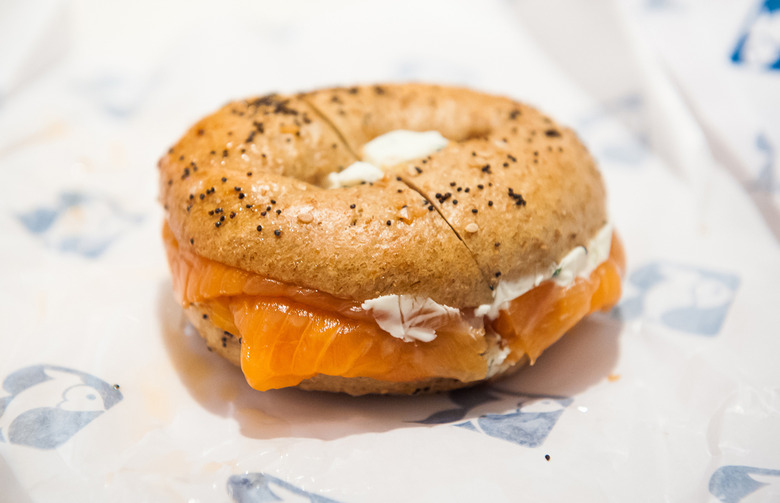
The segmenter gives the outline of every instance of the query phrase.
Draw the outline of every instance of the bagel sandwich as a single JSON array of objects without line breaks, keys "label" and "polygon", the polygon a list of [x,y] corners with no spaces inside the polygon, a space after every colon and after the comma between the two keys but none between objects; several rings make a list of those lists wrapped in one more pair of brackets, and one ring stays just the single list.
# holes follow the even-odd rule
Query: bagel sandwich
[{"label": "bagel sandwich", "polygon": [[453,389],[504,376],[534,360],[582,318],[595,311],[609,309],[619,300],[625,261],[622,246],[608,218],[604,183],[593,159],[574,133],[525,103],[462,88],[422,84],[388,84],[317,90],[293,95],[274,94],[232,102],[193,125],[159,162],[160,198],[166,211],[163,238],[175,291],[190,321],[211,349],[240,367],[251,387],[260,390],[295,387],[360,395],[370,393],[412,394]]}]

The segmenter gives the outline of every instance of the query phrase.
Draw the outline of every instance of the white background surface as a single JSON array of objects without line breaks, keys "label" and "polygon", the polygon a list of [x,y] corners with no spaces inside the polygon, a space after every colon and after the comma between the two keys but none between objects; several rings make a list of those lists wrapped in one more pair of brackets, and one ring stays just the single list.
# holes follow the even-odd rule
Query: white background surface
[{"label": "white background surface", "polygon": [[[780,71],[768,68],[780,52],[780,23],[758,1],[642,0],[577,2],[573,0],[335,2],[119,2],[38,0],[0,3],[0,173],[5,181],[0,214],[1,378],[7,406],[0,416],[4,435],[14,415],[40,407],[61,407],[63,398],[39,393],[41,404],[10,390],[7,376],[32,366],[49,365],[80,371],[121,387],[122,399],[53,450],[0,442],[1,501],[244,501],[227,489],[229,476],[261,472],[291,485],[274,485],[276,493],[306,500],[301,490],[340,501],[776,501],[780,496],[780,373],[777,369],[780,292],[780,188],[777,149],[780,144]],[[615,312],[588,319],[541,358],[537,365],[483,393],[491,398],[470,408],[460,420],[434,425],[413,422],[456,406],[451,397],[355,398],[289,391],[262,393],[249,390],[239,372],[206,351],[198,338],[186,330],[172,295],[159,234],[162,212],[157,203],[156,161],[192,122],[229,100],[274,91],[304,90],[326,85],[410,80],[452,83],[505,94],[537,106],[578,131],[600,163],[608,184],[611,212],[628,250],[629,270],[624,304]],[[552,428],[534,446],[450,425],[491,415],[508,425],[516,412],[547,418]],[[710,320],[710,327],[674,323],[672,313],[681,310],[686,320]],[[733,63],[732,56],[745,35],[749,42]]]}]

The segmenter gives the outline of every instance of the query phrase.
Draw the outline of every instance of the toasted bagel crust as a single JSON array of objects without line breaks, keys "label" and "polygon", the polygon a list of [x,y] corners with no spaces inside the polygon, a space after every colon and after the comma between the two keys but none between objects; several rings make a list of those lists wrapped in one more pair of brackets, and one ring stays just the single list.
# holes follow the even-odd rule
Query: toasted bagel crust
[{"label": "toasted bagel crust", "polygon": [[[491,288],[500,279],[510,279],[550,267],[576,246],[584,245],[606,221],[604,185],[593,161],[574,133],[529,107],[511,100],[464,89],[418,84],[398,84],[323,90],[292,96],[274,95],[231,103],[194,125],[160,162],[161,199],[168,212],[169,225],[178,241],[204,257],[274,279],[358,301],[393,293],[426,297],[459,309],[491,302]],[[427,157],[392,167],[384,180],[370,185],[328,190],[320,186],[327,173],[343,169],[358,158],[366,142],[393,129],[438,130],[451,141],[446,148]]]}]

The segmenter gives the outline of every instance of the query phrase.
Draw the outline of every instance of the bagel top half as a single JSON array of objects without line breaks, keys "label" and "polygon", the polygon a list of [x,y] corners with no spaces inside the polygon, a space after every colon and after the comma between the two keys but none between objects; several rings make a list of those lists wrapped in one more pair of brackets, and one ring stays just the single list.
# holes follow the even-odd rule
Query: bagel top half
[{"label": "bagel top half", "polygon": [[[168,223],[178,242],[203,257],[290,284],[360,301],[390,294],[421,296],[452,307],[465,308],[491,303],[496,283],[547,270],[577,246],[584,246],[607,222],[604,184],[594,162],[574,133],[525,104],[465,89],[421,84],[395,84],[321,90],[297,95],[273,95],[233,102],[195,124],[159,162],[162,201],[168,213]],[[439,132],[450,141],[441,151],[385,169],[385,177],[377,182],[345,188],[325,189],[327,174],[340,171],[361,158],[363,146],[376,137],[398,129]]]}]

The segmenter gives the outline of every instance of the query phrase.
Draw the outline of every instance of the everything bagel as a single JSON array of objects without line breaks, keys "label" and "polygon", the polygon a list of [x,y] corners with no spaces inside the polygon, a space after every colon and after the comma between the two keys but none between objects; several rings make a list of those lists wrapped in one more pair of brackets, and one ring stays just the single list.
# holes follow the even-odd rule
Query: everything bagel
[{"label": "everything bagel", "polygon": [[[273,95],[233,102],[193,126],[159,162],[162,203],[168,213],[163,233],[175,289],[191,321],[212,348],[242,368],[251,386],[262,390],[290,386],[352,393],[411,393],[455,388],[502,375],[534,359],[590,311],[609,308],[619,299],[623,254],[608,222],[603,181],[590,155],[573,133],[527,105],[465,89],[421,84],[407,84],[328,89],[288,96]],[[420,155],[382,162],[371,155],[382,145],[423,140],[411,132],[436,131],[440,144]],[[373,175],[361,183],[332,188],[334,177],[367,168]]]}]

